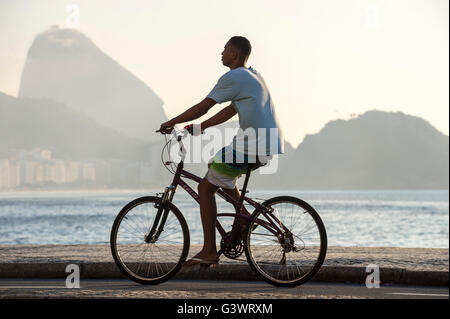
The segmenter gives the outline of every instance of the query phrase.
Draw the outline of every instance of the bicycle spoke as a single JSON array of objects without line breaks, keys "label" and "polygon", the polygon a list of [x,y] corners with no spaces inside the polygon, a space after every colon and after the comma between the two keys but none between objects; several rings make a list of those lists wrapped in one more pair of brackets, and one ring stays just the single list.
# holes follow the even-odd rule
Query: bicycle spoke
[{"label": "bicycle spoke", "polygon": [[[143,202],[133,206],[117,221],[118,225],[114,229],[114,239],[112,243],[113,251],[115,254],[115,260],[122,268],[120,269],[126,273],[132,280],[138,280],[142,283],[149,283],[159,280],[173,271],[177,265],[180,266],[180,261],[187,253],[185,246],[185,231],[183,227],[187,227],[185,221],[181,222],[178,216],[170,209],[167,212],[167,218],[161,232],[153,234],[152,241],[146,242],[145,240],[156,219],[157,209],[154,205],[154,201]],[[160,225],[163,221],[162,215],[155,231],[160,231]]]},{"label": "bicycle spoke", "polygon": [[[317,264],[321,265],[323,254],[321,250],[321,243],[322,239],[320,230],[313,215],[298,203],[289,200],[270,203],[267,207],[272,208],[272,212],[264,216],[261,211],[256,215],[254,220],[264,218],[268,223],[264,225],[260,223],[258,227],[251,233],[247,244],[251,262],[256,268],[257,272],[270,282],[276,284],[294,284],[301,281],[311,273],[312,266]],[[283,233],[276,235],[266,228],[271,228],[270,219],[278,226]]]}]

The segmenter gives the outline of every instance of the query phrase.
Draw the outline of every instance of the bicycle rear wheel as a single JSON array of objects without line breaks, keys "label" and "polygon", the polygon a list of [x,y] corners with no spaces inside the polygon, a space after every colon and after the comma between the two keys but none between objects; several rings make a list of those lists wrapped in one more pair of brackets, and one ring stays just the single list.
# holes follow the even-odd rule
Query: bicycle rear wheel
[{"label": "bicycle rear wheel", "polygon": [[[265,281],[276,286],[296,286],[304,283],[313,277],[321,267],[326,256],[327,244],[327,237],[325,227],[318,213],[307,203],[297,198],[288,196],[280,196],[265,201],[262,205],[274,210],[270,214],[264,215],[262,211],[256,210],[253,214],[251,223],[247,229],[244,244],[247,260],[253,270]],[[274,234],[269,220],[275,222],[277,226],[284,230],[284,239]]]},{"label": "bicycle rear wheel", "polygon": [[116,264],[123,274],[134,281],[143,284],[157,284],[166,281],[176,274],[187,257],[190,243],[188,226],[183,216],[176,206],[171,203],[167,203],[168,213],[163,229],[157,240],[147,242],[146,238],[155,222],[159,225],[163,219],[155,219],[160,203],[160,198],[152,196],[137,198],[125,206],[116,217],[111,232],[110,242],[112,254]]}]

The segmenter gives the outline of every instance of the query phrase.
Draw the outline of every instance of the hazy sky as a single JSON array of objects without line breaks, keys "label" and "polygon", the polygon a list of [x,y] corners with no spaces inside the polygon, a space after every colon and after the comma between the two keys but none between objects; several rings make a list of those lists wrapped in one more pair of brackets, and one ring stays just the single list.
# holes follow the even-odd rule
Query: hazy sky
[{"label": "hazy sky", "polygon": [[[402,112],[422,117],[447,135],[449,130],[449,0],[361,0],[225,1],[205,0],[197,1],[129,0],[125,1],[93,0],[0,0],[0,91],[17,97],[21,73],[28,49],[36,35],[54,24],[77,27],[76,8],[79,8],[79,29],[106,53],[152,88],[164,101],[164,107],[168,116],[173,117],[204,98],[227,68],[221,64],[220,55],[227,40],[234,35],[244,35],[252,42],[253,50],[248,64],[260,72],[268,84],[287,140],[296,146],[308,134],[316,133],[330,120],[349,117],[373,109]],[[208,116],[220,110],[221,106],[214,106]]]}]

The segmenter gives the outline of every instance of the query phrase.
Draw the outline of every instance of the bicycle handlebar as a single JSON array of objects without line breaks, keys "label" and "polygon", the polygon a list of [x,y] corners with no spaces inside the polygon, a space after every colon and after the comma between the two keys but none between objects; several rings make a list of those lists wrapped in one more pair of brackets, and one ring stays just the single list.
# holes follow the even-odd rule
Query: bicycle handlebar
[{"label": "bicycle handlebar", "polygon": [[[189,134],[193,135],[193,124],[192,124],[185,126],[182,130],[176,131],[175,128],[172,130],[172,132],[175,131],[175,134],[178,134],[177,139],[179,142],[180,140],[180,136],[183,137],[187,136],[187,134]],[[159,129],[154,132],[156,133],[161,133],[161,130]],[[178,133],[183,133],[181,134]]]}]

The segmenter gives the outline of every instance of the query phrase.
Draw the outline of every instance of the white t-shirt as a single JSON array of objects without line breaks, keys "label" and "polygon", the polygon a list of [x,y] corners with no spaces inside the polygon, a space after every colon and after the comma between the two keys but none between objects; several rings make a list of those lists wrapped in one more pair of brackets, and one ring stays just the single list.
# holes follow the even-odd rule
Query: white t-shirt
[{"label": "white t-shirt", "polygon": [[222,76],[207,97],[212,99],[219,103],[231,101],[239,116],[239,120],[240,128],[233,140],[231,145],[236,152],[244,154],[250,158],[256,155],[260,158],[277,154],[284,153],[284,139],[275,111],[273,102],[268,89],[262,76],[252,68],[240,67],[229,71]]}]

